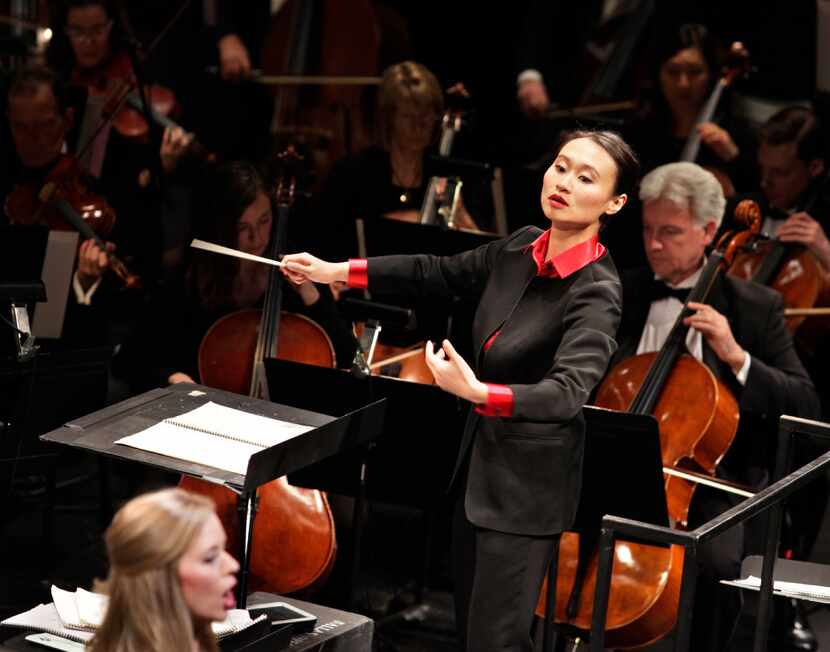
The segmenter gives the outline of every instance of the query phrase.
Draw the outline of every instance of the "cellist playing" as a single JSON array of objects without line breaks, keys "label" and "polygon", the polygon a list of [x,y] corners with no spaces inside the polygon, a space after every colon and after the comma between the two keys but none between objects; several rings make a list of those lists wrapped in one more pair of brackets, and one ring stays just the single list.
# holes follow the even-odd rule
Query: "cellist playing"
[{"label": "cellist playing", "polygon": [[[758,488],[767,482],[765,452],[775,436],[777,419],[782,414],[818,419],[820,412],[817,394],[794,349],[792,339],[784,324],[782,299],[774,290],[721,274],[709,294],[709,304],[688,303],[694,313],[685,320],[691,328],[685,344],[692,355],[708,367],[736,395],[740,410],[739,433],[718,468],[719,476]],[[691,163],[673,163],[656,168],[643,178],[639,192],[643,205],[643,241],[649,266],[622,274],[623,312],[617,338],[619,347],[610,366],[632,355],[659,350],[665,341],[703,267],[707,248],[718,230],[726,204],[721,187],[714,175]],[[702,576],[697,586],[691,650],[722,649],[712,642],[718,580],[737,577],[745,549],[760,545],[761,540],[737,527],[700,549],[699,556]],[[730,495],[698,485],[690,508],[689,527],[696,527],[732,507]],[[724,605],[722,620],[724,633],[728,633],[737,611]]]}]

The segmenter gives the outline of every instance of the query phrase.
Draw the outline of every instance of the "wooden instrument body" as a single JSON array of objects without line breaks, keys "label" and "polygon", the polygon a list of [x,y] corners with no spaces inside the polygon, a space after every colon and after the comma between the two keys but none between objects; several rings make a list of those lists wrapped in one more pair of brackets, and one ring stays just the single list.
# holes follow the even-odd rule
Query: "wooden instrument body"
[{"label": "wooden instrument body", "polygon": [[[735,397],[705,366],[686,353],[677,360],[654,411],[659,427],[663,465],[713,475],[716,467],[734,439],[737,430],[739,411]],[[664,548],[626,542],[616,542],[605,640],[610,647],[622,649],[637,648],[660,639],[671,631],[676,620],[684,553],[682,547]],[[597,572],[597,554],[592,552],[580,592],[576,615],[569,619],[566,608],[575,584],[579,556],[578,533],[564,533],[560,546],[559,573],[557,584],[557,620],[584,629],[590,629]],[[624,360],[611,371],[599,388],[595,405],[613,410],[628,411],[656,358],[656,353],[646,353]],[[689,506],[697,484],[666,474],[665,485],[669,516],[672,522],[681,527],[687,526]],[[544,614],[545,588],[536,613]],[[694,401],[690,400],[689,393],[694,391]]]},{"label": "wooden instrument body", "polygon": [[[739,413],[737,402],[726,386],[704,365],[685,353],[677,361],[661,394],[653,414],[659,425],[662,460],[664,466],[713,475],[718,464],[732,443],[737,432]],[[622,411],[629,409],[656,357],[656,353],[646,353],[624,360],[611,371],[600,387],[595,404],[600,407]],[[684,527],[688,525],[688,510],[696,483],[672,476],[666,476],[665,485],[669,516],[672,522]],[[689,398],[692,391],[695,398]]]},{"label": "wooden instrument body", "polygon": [[[249,585],[251,591],[263,590],[282,594],[315,591],[327,577],[333,566],[336,554],[336,543],[333,516],[325,494],[316,490],[293,487],[283,477],[261,486],[258,491],[258,510],[254,525]],[[199,370],[201,382],[208,386],[244,394],[251,380],[262,310],[247,309],[232,313],[217,321],[205,335],[199,348]],[[316,323],[301,315],[283,312],[278,336],[279,358],[327,367],[335,367],[334,350],[328,335]],[[217,506],[217,512],[228,535],[228,549],[235,552],[240,546],[240,528],[236,495],[229,489],[192,478],[183,478],[180,486],[210,497]]]},{"label": "wooden instrument body", "polygon": [[[205,335],[200,345],[198,359],[200,380],[205,385],[219,389],[238,392],[239,388],[248,386],[252,377],[262,311],[258,309],[244,309],[230,314],[215,322]],[[277,345],[280,359],[333,368],[336,364],[333,345],[326,332],[310,319],[302,315],[286,312],[282,312]]]},{"label": "wooden instrument body", "polygon": [[[780,293],[786,308],[808,308],[830,306],[830,287],[825,281],[825,270],[816,257],[806,248],[800,245],[787,245],[780,263],[769,280],[758,278],[758,274],[764,264],[765,260],[779,243],[772,241],[757,243],[755,250],[739,253],[729,273],[739,278],[756,281],[769,286]],[[802,351],[812,354],[822,338],[826,336],[830,322],[826,317],[789,316],[785,320],[788,329],[794,336]]]},{"label": "wooden instrument body", "polygon": [[[242,310],[220,319],[203,338],[198,355],[199,377],[204,384],[240,394],[268,398],[270,394],[265,377],[264,360],[274,357],[331,367],[336,366],[333,345],[324,330],[306,317],[281,312],[283,279],[276,268],[271,266],[262,310]],[[325,494],[317,490],[291,487],[284,476],[257,488],[257,517],[253,522],[248,589],[282,593],[310,592],[319,587],[332,568],[337,550],[333,516]],[[276,259],[284,246],[286,229],[295,193],[297,156],[292,147],[279,156],[285,168],[275,190],[276,215],[267,253],[268,258]],[[213,498],[231,544],[235,540],[238,551],[242,524],[238,521],[238,496],[228,489],[189,478],[185,484]]]}]

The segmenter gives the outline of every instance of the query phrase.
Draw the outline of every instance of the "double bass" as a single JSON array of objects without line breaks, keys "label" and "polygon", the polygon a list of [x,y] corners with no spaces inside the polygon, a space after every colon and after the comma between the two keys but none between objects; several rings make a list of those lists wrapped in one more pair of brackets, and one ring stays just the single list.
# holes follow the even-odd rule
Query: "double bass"
[{"label": "double bass", "polygon": [[[731,445],[737,432],[739,413],[737,401],[726,386],[704,365],[688,354],[682,354],[689,328],[682,322],[690,313],[685,305],[660,351],[632,356],[613,368],[598,389],[595,405],[614,410],[653,415],[658,420],[668,513],[673,527],[683,528],[687,526],[690,503],[699,478],[728,490],[727,484],[713,480],[717,466]],[[658,640],[671,631],[676,621],[683,565],[683,547],[675,545],[665,548],[620,541],[616,545],[608,613],[606,621],[606,642],[612,648],[635,649]],[[556,593],[556,620],[583,630],[590,630],[597,567],[597,551],[585,550],[577,533],[565,532],[561,538]],[[738,205],[735,218],[749,227],[745,231],[726,233],[710,255],[687,301],[704,302],[715,281],[732,263],[737,253],[760,229],[760,210],[754,202],[747,200]],[[543,617],[546,592],[545,585],[536,612]],[[690,400],[689,387],[695,387],[695,401]]]},{"label": "double bass", "polygon": [[[205,334],[199,349],[198,365],[201,381],[206,385],[261,398],[269,397],[263,360],[274,357],[330,367],[335,365],[333,346],[326,333],[310,319],[289,313],[280,314],[282,276],[272,267],[262,310],[240,310],[221,319]],[[290,486],[284,477],[261,486],[257,492],[258,512],[253,531],[249,585],[251,591],[264,590],[281,594],[313,591],[320,586],[333,567],[336,553],[336,542],[333,516],[325,494],[319,491]],[[228,547],[239,547],[240,531],[236,495],[228,489],[186,476],[181,483],[184,488],[209,496],[217,504],[217,512],[228,535]],[[295,179],[287,174],[278,185],[275,200],[277,211],[268,256],[274,259],[284,249],[285,227],[294,199]],[[284,159],[294,158],[295,154],[291,151],[283,155]]]}]

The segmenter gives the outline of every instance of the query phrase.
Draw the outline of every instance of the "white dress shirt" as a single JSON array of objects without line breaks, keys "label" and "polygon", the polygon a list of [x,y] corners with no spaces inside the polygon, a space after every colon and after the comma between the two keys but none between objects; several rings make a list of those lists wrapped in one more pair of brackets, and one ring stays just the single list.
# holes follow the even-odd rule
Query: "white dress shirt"
[{"label": "white dress shirt", "polygon": [[[683,304],[676,297],[669,297],[656,301],[652,301],[636,354],[653,352],[658,350],[663,346],[683,308]],[[703,338],[701,333],[694,328],[690,328],[687,335],[686,344],[689,353],[696,359],[702,362],[703,356]],[[735,377],[741,385],[745,385],[751,362],[751,356],[747,353],[744,363]],[[687,279],[675,286],[667,283],[670,287],[681,289],[690,289],[696,284],[703,267]]]}]

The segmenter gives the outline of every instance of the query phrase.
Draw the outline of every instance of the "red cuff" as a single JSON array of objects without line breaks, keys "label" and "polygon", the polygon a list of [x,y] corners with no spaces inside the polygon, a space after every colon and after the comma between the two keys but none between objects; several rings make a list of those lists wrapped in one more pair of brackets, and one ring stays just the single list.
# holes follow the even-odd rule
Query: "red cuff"
[{"label": "red cuff", "polygon": [[477,412],[485,416],[504,417],[511,417],[513,413],[513,392],[511,388],[505,385],[492,384],[486,383],[488,391],[486,403],[475,407]]},{"label": "red cuff", "polygon": [[368,286],[368,263],[367,259],[348,259],[349,266],[347,283],[348,287],[358,289],[366,289]]}]

